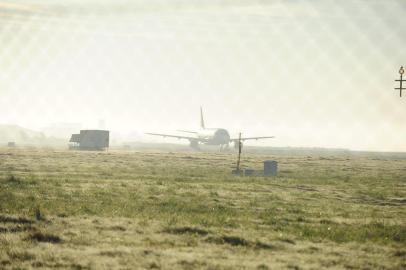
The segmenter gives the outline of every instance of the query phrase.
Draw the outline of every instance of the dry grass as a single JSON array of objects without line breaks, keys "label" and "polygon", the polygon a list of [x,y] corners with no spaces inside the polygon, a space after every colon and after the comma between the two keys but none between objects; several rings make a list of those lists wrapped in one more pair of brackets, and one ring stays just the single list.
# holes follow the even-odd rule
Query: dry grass
[{"label": "dry grass", "polygon": [[230,172],[235,160],[232,153],[173,153],[113,151],[101,153],[27,149],[0,149],[0,269],[20,269],[43,268],[76,269],[262,269],[358,268],[404,269],[406,258],[406,157],[398,156],[277,156],[258,154],[245,154],[243,160],[245,166],[260,168],[262,159],[279,160],[280,174],[277,178],[250,177],[244,178],[230,176]]}]

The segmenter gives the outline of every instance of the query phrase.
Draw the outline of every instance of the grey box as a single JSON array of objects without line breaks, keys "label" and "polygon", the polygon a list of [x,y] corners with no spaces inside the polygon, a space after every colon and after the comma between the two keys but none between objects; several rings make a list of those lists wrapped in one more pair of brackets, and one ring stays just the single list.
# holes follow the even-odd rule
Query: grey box
[{"label": "grey box", "polygon": [[232,170],[232,175],[239,176],[243,176],[243,170]]},{"label": "grey box", "polygon": [[275,161],[271,160],[267,160],[265,161],[264,162],[264,176],[276,176],[277,174],[278,167],[278,163]]},{"label": "grey box", "polygon": [[255,170],[253,169],[245,169],[244,171],[244,175],[247,176],[254,176],[255,174]]}]

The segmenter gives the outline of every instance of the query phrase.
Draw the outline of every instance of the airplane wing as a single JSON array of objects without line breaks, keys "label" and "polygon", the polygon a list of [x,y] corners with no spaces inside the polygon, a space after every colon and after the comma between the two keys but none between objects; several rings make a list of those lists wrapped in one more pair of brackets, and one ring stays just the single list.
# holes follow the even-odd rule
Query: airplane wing
[{"label": "airplane wing", "polygon": [[182,130],[177,130],[177,131],[185,133],[197,134],[199,132],[194,131]]},{"label": "airplane wing", "polygon": [[201,141],[197,138],[195,137],[186,136],[172,135],[168,134],[152,133],[144,133],[146,134],[156,136],[160,136],[165,138],[166,137],[181,139],[186,139],[192,141]]},{"label": "airplane wing", "polygon": [[[243,137],[242,136],[241,141],[250,140],[256,140],[263,139],[276,138],[273,136],[263,136],[261,137]],[[231,138],[230,141],[237,142],[238,142],[239,139],[237,138]]]}]

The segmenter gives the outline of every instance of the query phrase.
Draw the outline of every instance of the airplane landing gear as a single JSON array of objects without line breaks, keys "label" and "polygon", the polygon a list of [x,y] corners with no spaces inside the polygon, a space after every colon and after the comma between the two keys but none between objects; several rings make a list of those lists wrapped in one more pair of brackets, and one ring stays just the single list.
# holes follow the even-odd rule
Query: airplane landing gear
[{"label": "airplane landing gear", "polygon": [[198,141],[191,140],[190,143],[190,147],[195,150],[200,151],[200,150],[199,146]]},{"label": "airplane landing gear", "polygon": [[221,144],[220,147],[220,152],[226,151],[229,150],[229,144]]}]

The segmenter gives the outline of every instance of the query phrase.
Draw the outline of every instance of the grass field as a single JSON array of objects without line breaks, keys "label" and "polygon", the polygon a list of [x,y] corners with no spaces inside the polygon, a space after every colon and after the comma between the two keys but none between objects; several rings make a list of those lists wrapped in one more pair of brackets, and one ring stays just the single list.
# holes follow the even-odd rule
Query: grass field
[{"label": "grass field", "polygon": [[106,152],[80,152],[46,149],[4,149],[0,150],[0,269],[56,268],[61,269],[241,269],[313,269],[328,268],[351,269],[406,269],[406,156],[399,155],[281,156],[258,154],[244,154],[242,161],[244,166],[260,169],[262,160],[271,159],[279,161],[280,175],[275,178],[253,177],[234,177],[229,174],[235,163],[235,153],[189,153],[114,151]]}]

